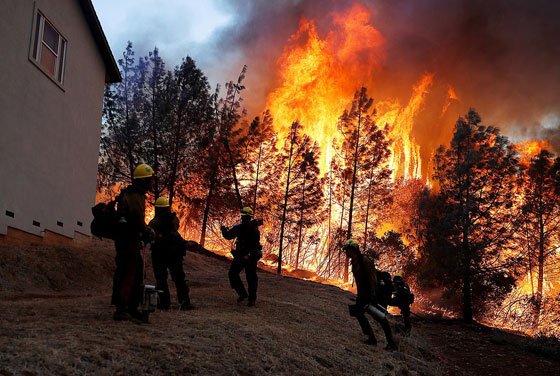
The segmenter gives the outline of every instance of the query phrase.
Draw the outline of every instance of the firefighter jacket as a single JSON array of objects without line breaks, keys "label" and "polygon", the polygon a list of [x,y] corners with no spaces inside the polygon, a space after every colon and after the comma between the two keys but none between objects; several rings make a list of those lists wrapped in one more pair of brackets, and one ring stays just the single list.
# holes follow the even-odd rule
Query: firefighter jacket
[{"label": "firefighter jacket", "polygon": [[129,229],[143,233],[146,233],[145,214],[145,191],[141,188],[134,185],[130,185],[121,192],[118,202],[118,208],[117,210],[119,217],[124,217],[128,225]]},{"label": "firefighter jacket", "polygon": [[166,213],[158,214],[150,221],[149,226],[155,231],[155,239],[151,248],[153,252],[173,252],[182,256],[184,256],[186,248],[184,240],[178,232],[179,226],[179,220],[174,212],[168,212]]},{"label": "firefighter jacket", "polygon": [[393,282],[394,287],[392,299],[392,304],[399,307],[412,304],[414,301],[414,295],[411,291],[409,286],[402,280],[398,280]]},{"label": "firefighter jacket", "polygon": [[254,220],[247,223],[240,223],[235,225],[229,229],[225,227],[222,228],[222,234],[226,240],[230,240],[236,238],[235,248],[232,252],[234,258],[248,256],[252,259],[258,260],[261,256],[260,233],[258,226]]},{"label": "firefighter jacket", "polygon": [[159,235],[165,235],[179,230],[179,221],[175,213],[170,212],[165,214],[157,215],[150,221],[149,226],[155,231],[156,235],[156,242]]},{"label": "firefighter jacket", "polygon": [[368,257],[358,254],[358,257],[352,259],[352,270],[356,284],[357,290],[357,305],[363,305],[367,304],[370,302],[377,302],[377,277],[374,263]]}]

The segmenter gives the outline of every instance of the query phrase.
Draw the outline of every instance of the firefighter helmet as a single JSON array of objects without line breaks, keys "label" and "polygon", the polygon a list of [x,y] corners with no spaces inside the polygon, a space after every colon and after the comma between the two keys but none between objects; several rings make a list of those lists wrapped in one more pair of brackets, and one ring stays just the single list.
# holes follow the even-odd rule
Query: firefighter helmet
[{"label": "firefighter helmet", "polygon": [[169,205],[169,201],[167,198],[163,197],[160,197],[156,200],[155,207],[159,208],[163,208],[171,206]]},{"label": "firefighter helmet", "polygon": [[153,176],[153,171],[152,167],[147,164],[139,164],[135,169],[133,174],[133,178],[136,179],[148,178]]},{"label": "firefighter helmet", "polygon": [[249,207],[243,207],[245,208],[241,209],[241,216],[247,216],[252,217],[253,215],[253,210]]},{"label": "firefighter helmet", "polygon": [[357,250],[359,249],[359,245],[357,241],[353,239],[350,239],[346,241],[343,247],[343,249],[353,249]]}]

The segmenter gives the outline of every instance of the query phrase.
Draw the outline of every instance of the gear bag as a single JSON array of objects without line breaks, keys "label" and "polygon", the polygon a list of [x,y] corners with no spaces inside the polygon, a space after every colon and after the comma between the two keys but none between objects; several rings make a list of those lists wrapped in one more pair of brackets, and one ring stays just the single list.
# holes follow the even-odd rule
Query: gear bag
[{"label": "gear bag", "polygon": [[[252,241],[247,242],[247,237],[253,237],[250,235],[244,234],[236,239],[235,247],[231,249],[231,253],[234,258],[241,257],[244,249],[250,256],[252,260],[256,261],[260,260],[263,256],[262,250],[263,248],[259,241],[256,245]],[[259,232],[258,227],[262,224],[262,220],[258,219],[251,219],[249,226],[249,232]]]},{"label": "gear bag", "polygon": [[394,298],[398,303],[399,304],[406,304],[410,305],[414,303],[414,299],[415,297],[410,288],[404,281],[403,281],[399,283],[395,283]]},{"label": "gear bag", "polygon": [[379,302],[384,306],[387,306],[391,298],[393,290],[393,285],[392,281],[391,276],[388,272],[377,271],[378,290],[378,294],[377,294]]},{"label": "gear bag", "polygon": [[115,240],[117,233],[118,215],[115,206],[118,200],[114,200],[106,204],[101,202],[91,208],[94,218],[90,226],[90,230],[93,235],[101,239],[104,238]]}]

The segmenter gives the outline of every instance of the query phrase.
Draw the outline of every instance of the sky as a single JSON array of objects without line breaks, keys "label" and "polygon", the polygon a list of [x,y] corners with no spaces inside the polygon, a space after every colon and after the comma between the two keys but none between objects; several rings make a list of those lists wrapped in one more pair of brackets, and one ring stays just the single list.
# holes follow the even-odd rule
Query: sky
[{"label": "sky", "polygon": [[166,60],[169,68],[181,63],[182,58],[188,55],[201,62],[209,69],[213,58],[209,47],[219,31],[234,23],[236,16],[213,0],[92,0],[106,36],[114,55],[118,60],[128,41],[132,41],[134,48],[138,55],[142,56],[157,46]]},{"label": "sky", "polygon": [[[432,72],[443,86],[452,85],[461,99],[478,110],[489,123],[498,123],[515,142],[527,138],[548,138],[560,148],[560,24],[560,0],[359,0],[373,11],[372,22],[385,38],[385,58],[374,96],[401,96],[400,100],[406,103],[409,89],[423,73]],[[235,79],[244,64],[248,65],[246,104],[253,113],[261,110],[267,93],[275,86],[275,65],[291,35],[297,30],[302,17],[317,20],[318,33],[327,34],[332,24],[332,15],[346,8],[355,1],[346,0],[92,0],[106,36],[116,58],[120,57],[128,40],[132,41],[137,56],[144,56],[157,45],[169,69],[173,68],[187,55],[193,58],[213,85]]]}]

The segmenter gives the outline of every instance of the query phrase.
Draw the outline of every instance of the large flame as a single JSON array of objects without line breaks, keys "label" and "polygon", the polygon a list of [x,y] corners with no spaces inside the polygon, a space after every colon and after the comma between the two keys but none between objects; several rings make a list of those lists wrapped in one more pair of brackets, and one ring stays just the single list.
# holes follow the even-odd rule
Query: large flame
[{"label": "large flame", "polygon": [[530,164],[531,158],[535,157],[543,150],[551,151],[552,149],[551,145],[545,140],[541,141],[537,141],[527,140],[528,141],[521,142],[516,144],[515,147],[517,151],[520,156],[520,162],[527,166]]},{"label": "large flame", "polygon": [[[276,129],[284,134],[292,122],[297,119],[304,125],[304,132],[320,143],[323,157],[320,166],[324,173],[331,156],[330,149],[333,137],[337,135],[337,120],[351,100],[355,90],[362,86],[371,86],[373,75],[378,71],[384,55],[383,49],[384,39],[378,30],[371,24],[371,11],[360,4],[354,4],[350,9],[340,14],[331,15],[333,27],[323,40],[319,35],[314,20],[302,19],[299,30],[292,35],[287,46],[278,61],[280,85],[268,95],[266,106],[274,116]],[[393,177],[422,178],[420,147],[412,135],[415,117],[422,107],[427,93],[434,77],[434,73],[427,73],[413,86],[411,99],[404,108],[397,100],[384,100],[376,104],[378,126],[382,127],[387,124],[390,130]],[[449,85],[449,98],[458,99],[453,89]],[[375,92],[375,88],[369,87],[370,91]]]}]

